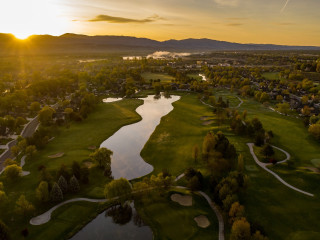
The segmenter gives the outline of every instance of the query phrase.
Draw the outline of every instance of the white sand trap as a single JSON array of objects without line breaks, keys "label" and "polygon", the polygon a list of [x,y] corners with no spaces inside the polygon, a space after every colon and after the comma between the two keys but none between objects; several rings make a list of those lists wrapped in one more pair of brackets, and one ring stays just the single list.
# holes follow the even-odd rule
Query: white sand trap
[{"label": "white sand trap", "polygon": [[64,156],[64,152],[60,152],[62,153],[58,153],[53,155],[47,156],[50,158],[59,158],[63,156]]},{"label": "white sand trap", "polygon": [[171,200],[178,203],[183,206],[192,206],[192,196],[188,195],[174,194],[171,195]]},{"label": "white sand trap", "polygon": [[212,120],[207,120],[209,121],[205,121],[201,124],[205,126],[206,126],[211,124],[215,122]]},{"label": "white sand trap", "polygon": [[206,216],[202,215],[195,217],[194,219],[199,227],[204,228],[208,228],[206,227],[210,226],[210,222]]}]

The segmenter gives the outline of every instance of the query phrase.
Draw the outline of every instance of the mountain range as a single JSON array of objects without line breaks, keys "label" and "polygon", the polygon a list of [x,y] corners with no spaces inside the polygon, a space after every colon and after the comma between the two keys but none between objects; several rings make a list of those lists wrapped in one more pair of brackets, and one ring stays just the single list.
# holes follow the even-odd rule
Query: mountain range
[{"label": "mountain range", "polygon": [[40,53],[82,53],[86,52],[90,53],[107,52],[130,52],[134,53],[150,51],[202,52],[219,51],[238,51],[251,50],[251,51],[264,50],[320,50],[320,47],[312,46],[295,46],[264,44],[243,44],[224,41],[220,41],[209,39],[192,39],[176,40],[158,41],[145,38],[141,38],[122,36],[89,36],[68,33],[60,36],[42,35],[34,35],[25,40],[18,40],[11,34],[0,34],[0,54],[11,54],[13,55],[19,53],[33,54]]}]

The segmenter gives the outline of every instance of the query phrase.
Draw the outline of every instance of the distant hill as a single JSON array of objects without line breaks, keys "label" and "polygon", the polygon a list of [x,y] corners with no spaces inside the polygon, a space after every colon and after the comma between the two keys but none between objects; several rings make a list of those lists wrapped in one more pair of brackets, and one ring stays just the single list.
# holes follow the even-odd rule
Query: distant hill
[{"label": "distant hill", "polygon": [[219,41],[208,39],[191,39],[179,40],[157,41],[145,38],[141,38],[122,36],[91,36],[72,34],[68,33],[60,36],[40,35],[35,35],[31,36],[26,40],[18,40],[11,34],[0,34],[0,54],[9,54],[14,55],[18,53],[34,54],[41,53],[88,53],[111,52],[127,52],[162,51],[206,52],[210,51],[231,50],[315,50],[320,50],[320,47],[306,46],[292,46],[265,44],[242,44],[223,41]]}]

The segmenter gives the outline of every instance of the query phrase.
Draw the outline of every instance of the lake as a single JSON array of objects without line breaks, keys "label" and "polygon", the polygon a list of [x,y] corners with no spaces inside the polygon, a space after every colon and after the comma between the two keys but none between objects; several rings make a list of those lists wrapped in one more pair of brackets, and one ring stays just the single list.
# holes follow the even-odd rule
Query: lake
[{"label": "lake", "polygon": [[129,180],[146,175],[153,171],[153,166],[145,162],[140,155],[141,151],[158,124],[160,123],[161,118],[173,110],[172,103],[179,100],[181,96],[172,96],[169,98],[162,97],[158,99],[154,98],[154,95],[150,95],[146,98],[141,98],[144,100],[144,104],[138,107],[136,111],[143,119],[139,122],[125,126],[120,129],[113,135],[103,142],[100,146],[110,149],[113,153],[111,160],[111,168],[113,177],[116,179],[123,177]]},{"label": "lake", "polygon": [[141,240],[139,239],[148,240],[153,240],[153,235],[150,227],[145,225],[140,217],[137,213],[134,207],[134,203],[131,203],[124,206],[116,205],[109,208],[107,210],[100,214],[75,235],[70,240],[92,240],[90,239],[99,240]]}]

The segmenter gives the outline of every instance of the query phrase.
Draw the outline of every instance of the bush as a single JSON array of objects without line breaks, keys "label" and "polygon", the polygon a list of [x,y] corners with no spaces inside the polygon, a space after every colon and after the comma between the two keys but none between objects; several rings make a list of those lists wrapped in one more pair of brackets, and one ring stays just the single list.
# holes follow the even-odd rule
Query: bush
[{"label": "bush", "polygon": [[9,235],[9,230],[7,226],[0,220],[0,239],[3,240],[9,240],[11,239]]}]

